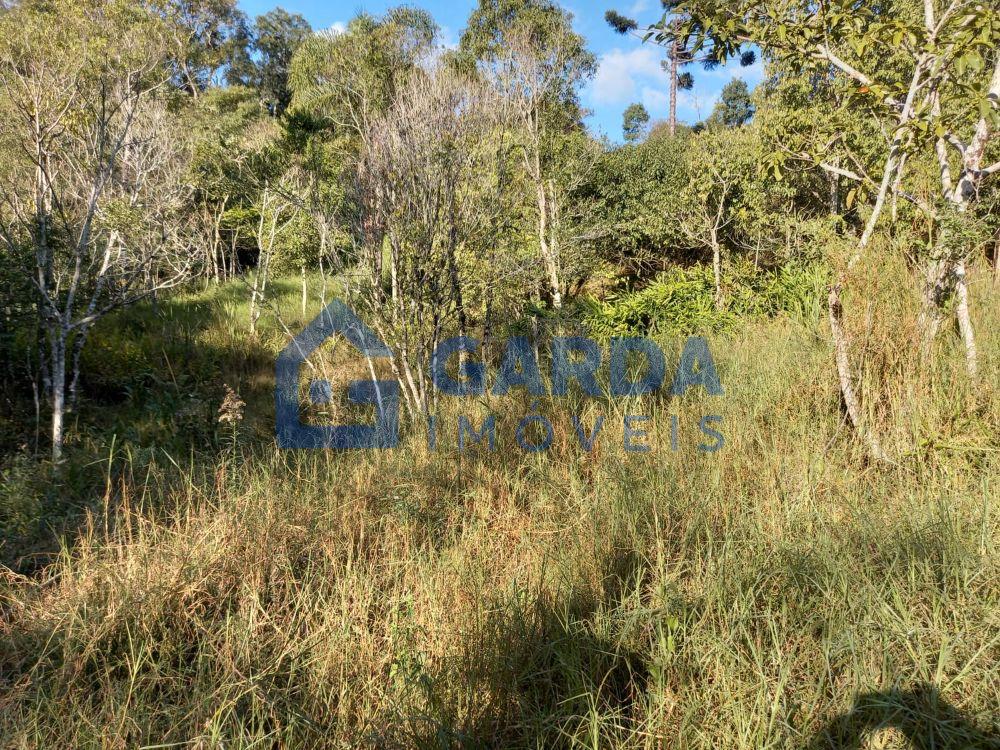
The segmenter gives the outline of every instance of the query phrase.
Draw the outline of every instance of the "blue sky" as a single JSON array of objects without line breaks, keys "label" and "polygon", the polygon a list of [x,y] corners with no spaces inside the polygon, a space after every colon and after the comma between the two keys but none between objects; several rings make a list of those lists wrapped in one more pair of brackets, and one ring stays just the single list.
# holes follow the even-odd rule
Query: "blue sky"
[{"label": "blue sky", "polygon": [[[586,121],[595,135],[606,135],[614,141],[621,141],[621,114],[631,102],[642,102],[654,120],[666,118],[668,109],[668,76],[659,67],[665,51],[651,44],[644,44],[634,37],[617,35],[604,21],[605,10],[613,8],[637,20],[641,26],[657,21],[661,14],[659,0],[625,0],[621,5],[612,0],[569,0],[560,4],[573,14],[575,30],[586,38],[590,49],[598,59],[598,72],[582,93],[582,102],[592,113]],[[403,4],[403,0],[355,0],[351,2],[324,2],[320,0],[288,0],[278,3],[267,0],[241,0],[240,6],[250,16],[261,14],[280,4],[288,11],[302,14],[316,30],[340,28],[352,17],[362,10],[378,15],[390,7]],[[748,68],[741,68],[736,60],[724,67],[709,72],[695,66],[689,68],[695,79],[694,90],[679,93],[678,116],[681,121],[693,123],[709,115],[722,87],[733,78],[741,77],[753,88],[762,78],[761,62]],[[441,28],[443,44],[455,45],[476,2],[472,0],[409,0],[408,4],[424,7],[432,14]]]}]

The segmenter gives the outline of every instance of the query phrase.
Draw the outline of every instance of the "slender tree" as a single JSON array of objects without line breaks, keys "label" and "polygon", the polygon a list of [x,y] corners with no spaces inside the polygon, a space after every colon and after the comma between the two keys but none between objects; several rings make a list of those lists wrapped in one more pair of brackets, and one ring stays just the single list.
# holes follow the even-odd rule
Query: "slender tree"
[{"label": "slender tree", "polygon": [[[495,0],[481,0],[460,43],[460,52],[472,60],[500,94],[500,102],[515,129],[524,172],[531,187],[535,213],[535,232],[549,296],[555,309],[562,306],[566,285],[564,246],[568,194],[573,190],[560,178],[558,156],[582,129],[579,89],[594,72],[594,59],[582,39],[572,28],[572,20],[568,13],[547,0],[516,0],[512,3]],[[572,181],[582,181],[586,159],[578,163]]]},{"label": "slender tree", "polygon": [[[873,455],[885,456],[878,438],[863,422],[860,400],[850,362],[850,338],[845,328],[843,291],[852,269],[870,245],[884,215],[897,198],[911,203],[933,224],[935,239],[930,255],[921,259],[925,270],[922,323],[927,341],[933,340],[945,315],[945,304],[952,298],[970,375],[977,373],[978,358],[969,307],[966,261],[977,244],[966,235],[971,212],[985,180],[1000,171],[1000,163],[986,163],[987,149],[1000,121],[1000,8],[973,0],[905,0],[888,7],[839,2],[800,6],[777,0],[685,0],[676,6],[686,19],[678,28],[663,22],[653,32],[658,40],[684,39],[696,49],[709,46],[722,57],[738,54],[750,44],[759,46],[776,61],[803,75],[832,79],[842,90],[841,106],[875,119],[884,134],[868,165],[841,151],[842,138],[807,141],[801,156],[777,149],[771,160],[776,176],[789,158],[809,158],[817,167],[856,183],[854,195],[869,195],[869,212],[855,249],[829,291],[829,312],[838,376],[846,410],[853,425],[866,436]],[[931,204],[906,190],[907,169],[922,155],[937,161],[940,180],[939,199]],[[830,156],[841,155],[840,164]]]},{"label": "slender tree", "polygon": [[749,122],[753,116],[755,109],[751,97],[750,89],[743,79],[734,79],[725,85],[721,92],[719,101],[716,105],[709,119],[709,124],[717,122],[725,127],[739,127]]},{"label": "slender tree", "polygon": [[188,192],[183,180],[186,163],[183,138],[157,94],[167,82],[168,35],[159,19],[127,2],[109,2],[88,8],[59,0],[48,5],[22,5],[4,14],[0,22],[0,83],[8,99],[7,135],[15,142],[17,158],[4,172],[3,209],[0,213],[0,238],[12,250],[27,242],[34,248],[31,267],[23,269],[34,283],[44,340],[42,372],[50,399],[52,455],[57,463],[62,457],[65,412],[74,402],[80,374],[80,356],[93,325],[107,313],[185,279],[191,262],[191,230],[183,215]]},{"label": "slender tree", "polygon": [[228,67],[227,80],[232,84],[241,84],[257,90],[268,111],[275,116],[284,112],[291,100],[291,94],[288,81],[290,65],[295,51],[301,43],[313,31],[303,15],[289,13],[281,8],[276,8],[256,18],[240,51],[238,60]]},{"label": "slender tree", "polygon": [[637,141],[641,138],[650,120],[649,114],[645,107],[639,103],[634,103],[628,106],[623,114],[623,135],[626,141],[630,143]]},{"label": "slender tree", "polygon": [[[694,83],[693,74],[680,68],[699,61],[709,69],[726,60],[715,55],[712,48],[703,54],[699,54],[700,50],[690,47],[677,32],[684,20],[683,12],[678,9],[678,3],[673,0],[660,0],[664,10],[663,20],[656,26],[651,26],[641,30],[636,21],[614,10],[608,10],[605,14],[605,20],[618,34],[634,36],[644,42],[653,39],[667,50],[667,59],[660,64],[668,74],[668,131],[671,136],[677,135],[677,102],[679,90],[692,90]],[[756,58],[752,50],[746,50],[741,57],[741,63],[745,66],[752,65]]]},{"label": "slender tree", "polygon": [[237,64],[246,57],[246,46],[249,36],[246,16],[238,8],[235,0],[153,0],[151,7],[164,19],[168,50],[167,55],[172,83],[196,99],[215,82],[218,74],[227,67]]}]

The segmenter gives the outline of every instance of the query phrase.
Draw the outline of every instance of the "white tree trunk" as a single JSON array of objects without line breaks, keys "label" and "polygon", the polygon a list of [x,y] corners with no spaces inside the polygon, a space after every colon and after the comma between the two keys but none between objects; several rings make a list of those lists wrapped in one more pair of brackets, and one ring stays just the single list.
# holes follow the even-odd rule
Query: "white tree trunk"
[{"label": "white tree trunk", "polygon": [[558,266],[549,236],[549,208],[544,183],[541,178],[540,173],[536,173],[536,191],[538,215],[538,235],[540,252],[546,270],[554,308],[560,309],[562,305],[562,298],[558,270]]},{"label": "white tree trunk", "polygon": [[251,296],[249,308],[249,330],[252,335],[256,332],[256,324],[259,317],[259,312],[258,297],[262,296],[258,290],[260,285],[261,268],[259,266],[254,275],[253,284],[251,290]]},{"label": "white tree trunk", "polygon": [[305,318],[307,309],[307,293],[306,270],[304,264],[301,268],[301,310],[303,319]]},{"label": "white tree trunk", "polygon": [[[925,289],[923,318],[925,346],[933,341],[943,319],[942,305],[952,287],[956,296],[956,314],[966,353],[967,370],[972,377],[976,376],[978,369],[978,356],[969,308],[969,299],[964,258],[944,256],[933,262],[928,274],[928,281]],[[959,213],[965,213],[976,196],[983,176],[982,167],[983,157],[992,134],[991,123],[987,117],[982,117],[978,123],[972,139],[965,148],[958,180],[952,190],[951,176],[943,141],[938,140],[938,154],[943,189]],[[1000,98],[1000,58],[995,65],[988,91],[988,95],[995,108]],[[935,107],[939,112],[939,105],[935,101]]]},{"label": "white tree trunk", "polygon": [[978,372],[978,357],[973,328],[970,315],[968,294],[964,262],[958,264],[956,271],[956,283],[957,305],[956,311],[960,330],[966,350],[966,357],[967,369],[971,377],[975,377]]},{"label": "white tree trunk", "polygon": [[721,255],[721,248],[717,230],[714,226],[711,230],[711,241],[713,253],[713,271],[715,292],[714,297],[714,305],[717,310],[721,309],[722,305],[722,278]]},{"label": "white tree trunk", "polygon": [[65,405],[66,401],[66,340],[67,332],[60,325],[60,329],[51,331],[52,339],[51,348],[52,352],[50,365],[51,369],[51,427],[52,461],[57,464],[61,462],[63,455]]}]

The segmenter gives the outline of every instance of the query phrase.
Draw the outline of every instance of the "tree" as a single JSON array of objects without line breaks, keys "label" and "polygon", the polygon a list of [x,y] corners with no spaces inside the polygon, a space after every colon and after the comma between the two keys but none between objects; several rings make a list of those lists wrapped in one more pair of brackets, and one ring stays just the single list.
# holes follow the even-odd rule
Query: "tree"
[{"label": "tree", "polygon": [[43,337],[41,370],[51,404],[52,457],[57,463],[62,457],[65,411],[75,400],[80,370],[80,356],[92,326],[107,313],[185,279],[190,262],[190,229],[183,215],[188,192],[182,180],[187,166],[183,134],[175,130],[159,91],[167,80],[168,37],[162,21],[128,2],[108,2],[90,6],[59,0],[43,5],[25,4],[0,17],[0,81],[5,92],[6,135],[17,148],[2,174],[4,199],[0,219],[0,237],[12,254],[25,244],[32,246],[31,264],[22,271],[33,280]]},{"label": "tree", "polygon": [[219,282],[235,276],[239,269],[238,259],[241,240],[252,237],[252,221],[242,221],[242,212],[256,200],[254,180],[248,180],[245,169],[246,153],[245,145],[248,132],[259,126],[266,115],[261,108],[256,93],[242,86],[208,89],[187,115],[193,139],[193,151],[189,178],[194,192],[192,199],[203,237],[204,275]]},{"label": "tree", "polygon": [[682,193],[677,215],[682,236],[697,248],[706,248],[711,252],[716,309],[723,309],[724,291],[722,286],[724,250],[747,245],[753,218],[768,215],[764,201],[765,192],[760,179],[760,135],[752,129],[710,129],[693,138],[686,155],[688,182]]},{"label": "tree", "polygon": [[739,127],[750,121],[755,111],[749,88],[743,79],[734,79],[725,85],[722,90],[719,101],[715,106],[706,124],[711,126],[717,123],[725,127]]},{"label": "tree", "polygon": [[245,47],[249,34],[245,15],[238,9],[235,0],[154,0],[152,7],[166,22],[168,45],[168,58],[173,83],[196,99],[214,82],[219,71],[230,65],[239,63],[246,53]]},{"label": "tree", "polygon": [[[849,272],[869,246],[887,206],[897,199],[909,201],[931,222],[935,238],[930,255],[922,259],[925,269],[922,324],[927,342],[935,337],[944,315],[944,303],[953,296],[970,375],[977,372],[977,353],[969,310],[965,263],[975,244],[961,229],[973,226],[968,215],[985,179],[1000,171],[1000,162],[987,165],[987,148],[1000,119],[1000,9],[974,0],[926,1],[904,0],[886,6],[839,3],[801,8],[773,0],[744,0],[723,3],[716,0],[685,0],[677,6],[688,17],[677,29],[662,23],[655,32],[663,40],[679,35],[697,48],[709,44],[723,57],[738,54],[747,44],[758,44],[769,56],[797,73],[830,80],[841,92],[840,107],[868,114],[887,135],[868,163],[851,161],[852,153],[839,151],[840,164],[829,157],[840,150],[841,138],[807,139],[804,153],[792,156],[778,149],[771,158],[775,175],[789,158],[811,159],[816,166],[856,183],[854,196],[869,195],[870,211],[854,251],[829,292],[829,309],[840,389],[851,423],[866,436],[873,455],[884,456],[878,438],[862,425],[861,408],[850,365],[850,340],[843,326],[844,306],[842,294]],[[939,172],[940,198],[932,204],[906,190],[907,169],[922,156],[936,160]]]},{"label": "tree", "polygon": [[623,112],[623,134],[626,141],[630,143],[637,141],[641,138],[650,120],[650,116],[644,106],[639,103],[633,103]]},{"label": "tree", "polygon": [[279,7],[255,18],[253,29],[245,43],[238,63],[231,66],[227,74],[227,81],[232,84],[241,84],[257,90],[270,113],[275,117],[284,112],[291,100],[291,94],[288,81],[290,65],[295,51],[305,38],[312,33],[311,25],[300,14],[291,14]]},{"label": "tree", "polygon": [[[557,154],[566,145],[580,157],[587,151],[573,148],[582,132],[579,88],[593,74],[595,61],[581,37],[572,30],[571,16],[547,0],[481,0],[460,42],[460,53],[478,64],[480,71],[500,94],[500,102],[516,133],[523,168],[533,193],[538,251],[553,307],[561,308],[566,287],[562,242],[565,238],[567,200],[573,186],[558,178]],[[561,174],[572,182],[581,181],[592,158],[584,157],[572,175]]]},{"label": "tree", "polygon": [[398,95],[418,68],[418,64],[429,56],[437,37],[438,29],[432,18],[424,11],[403,6],[389,10],[381,19],[364,13],[351,20],[345,32],[316,34],[305,38],[293,57],[289,79],[293,95],[291,105],[302,112],[320,119],[335,130],[349,133],[357,145],[365,142],[376,119],[387,112]]},{"label": "tree", "polygon": [[491,226],[493,197],[491,191],[482,189],[481,176],[495,170],[499,153],[482,144],[498,143],[494,138],[498,111],[493,94],[483,85],[449,69],[438,68],[413,78],[388,111],[377,119],[364,148],[359,174],[362,209],[380,229],[361,233],[360,278],[350,281],[371,325],[395,353],[392,365],[410,415],[428,414],[432,390],[424,372],[439,341],[452,331],[465,336],[469,325],[466,278],[462,256],[471,242]]},{"label": "tree", "polygon": [[669,263],[685,260],[678,253],[686,245],[678,223],[681,195],[687,182],[687,138],[671,138],[665,133],[658,137],[652,133],[643,141],[635,145],[612,149],[601,155],[573,198],[587,202],[592,226],[589,241],[598,256],[617,272],[629,277],[645,277]]},{"label": "tree", "polygon": [[283,190],[274,187],[266,180],[262,186],[257,204],[254,206],[257,217],[253,232],[258,252],[256,269],[253,275],[249,308],[249,329],[251,334],[255,334],[262,309],[267,299],[268,285],[275,254],[285,237],[295,217],[295,207],[285,196]]},{"label": "tree", "polygon": [[[699,54],[700,50],[689,46],[676,32],[685,17],[674,0],[660,0],[664,10],[663,20],[656,27],[651,26],[640,32],[638,22],[613,10],[608,10],[605,14],[605,21],[620,35],[631,34],[644,42],[652,38],[667,49],[667,60],[660,63],[662,67],[669,75],[669,107],[667,125],[670,136],[677,135],[677,106],[678,90],[691,90],[695,82],[691,73],[686,71],[682,72],[680,68],[695,62],[700,62],[710,69],[726,61],[717,57],[713,48],[704,54]],[[746,50],[741,57],[741,63],[745,66],[753,64],[756,58],[752,50]],[[657,35],[653,33],[656,28],[661,31]]]},{"label": "tree", "polygon": [[306,247],[300,255],[300,265],[303,275],[303,300],[306,294],[304,270],[313,260],[321,275],[320,299],[325,303],[327,299],[328,269],[332,268],[339,272],[345,271],[345,254],[350,245],[347,227],[353,206],[350,193],[354,163],[351,158],[350,139],[343,133],[336,134],[328,132],[319,121],[300,112],[286,119],[285,130],[290,143],[292,164],[286,194],[300,212],[310,217],[316,234],[311,250],[311,260],[306,257]]},{"label": "tree", "polygon": [[[430,58],[439,31],[429,13],[402,5],[379,17],[363,13],[352,19],[343,33],[324,33],[307,36],[294,53],[288,77],[293,99],[286,119],[290,137],[299,141],[300,170],[303,176],[292,199],[313,217],[319,231],[319,265],[323,270],[328,259],[340,268],[342,260],[337,252],[328,252],[335,242],[367,246],[380,244],[385,237],[376,212],[362,213],[363,154],[370,146],[375,127],[390,110],[415,77],[427,74],[420,66]],[[380,276],[383,260],[382,254],[373,254],[372,259]]]},{"label": "tree", "polygon": [[[679,44],[672,42],[666,45],[667,51],[667,60],[660,64],[669,75],[668,94],[669,98],[668,111],[668,131],[671,136],[676,135],[677,117],[676,113],[677,105],[677,93],[679,89],[690,90],[693,86],[693,77],[688,73],[680,73],[680,66],[685,55]],[[632,34],[645,40],[642,34],[638,33],[638,26],[637,22],[613,10],[608,10],[605,15],[606,22],[620,35]],[[668,4],[664,2],[664,9]]]}]

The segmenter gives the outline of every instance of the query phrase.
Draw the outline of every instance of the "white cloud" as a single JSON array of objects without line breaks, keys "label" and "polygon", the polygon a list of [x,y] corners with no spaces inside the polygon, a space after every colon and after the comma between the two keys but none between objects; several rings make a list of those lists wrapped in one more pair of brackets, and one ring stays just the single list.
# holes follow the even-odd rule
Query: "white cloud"
[{"label": "white cloud", "polygon": [[695,67],[690,68],[697,80],[699,76],[705,76],[711,79],[727,83],[731,80],[737,78],[744,80],[752,88],[763,80],[764,74],[764,64],[759,57],[754,64],[743,68],[738,58],[727,61],[726,65],[718,67],[712,70],[706,70]]},{"label": "white cloud", "polygon": [[635,0],[628,10],[629,15],[633,17],[639,15],[650,8],[649,0]]},{"label": "white cloud", "polygon": [[345,22],[338,21],[332,24],[328,29],[328,33],[335,35],[344,33],[347,27]]},{"label": "white cloud", "polygon": [[642,88],[641,97],[642,103],[653,118],[661,115],[666,116],[669,105],[669,98],[667,88],[654,88],[647,86]]},{"label": "white cloud", "polygon": [[688,117],[681,116],[681,119],[689,119],[693,121],[702,121],[710,115],[719,99],[719,93],[699,94],[696,86],[693,91],[681,91],[678,95],[678,110],[682,112],[687,111]]},{"label": "white cloud", "polygon": [[[669,74],[660,67],[665,55],[664,50],[653,45],[639,45],[627,49],[617,48],[610,49],[599,56],[597,73],[585,92],[585,102],[597,116],[592,121],[615,135],[620,127],[621,113],[628,104],[641,101],[654,120],[667,119],[669,107]],[[678,121],[692,123],[706,119],[711,113],[725,84],[736,78],[743,79],[752,89],[764,79],[764,64],[759,60],[745,69],[738,58],[713,70],[706,70],[698,63],[684,68],[693,75],[695,83],[693,91],[678,91]]]},{"label": "white cloud", "polygon": [[636,92],[640,85],[655,80],[664,80],[668,77],[661,68],[662,52],[653,47],[649,46],[642,46],[626,52],[616,48],[601,55],[597,72],[591,86],[591,98],[595,104],[624,104],[635,101]]}]

